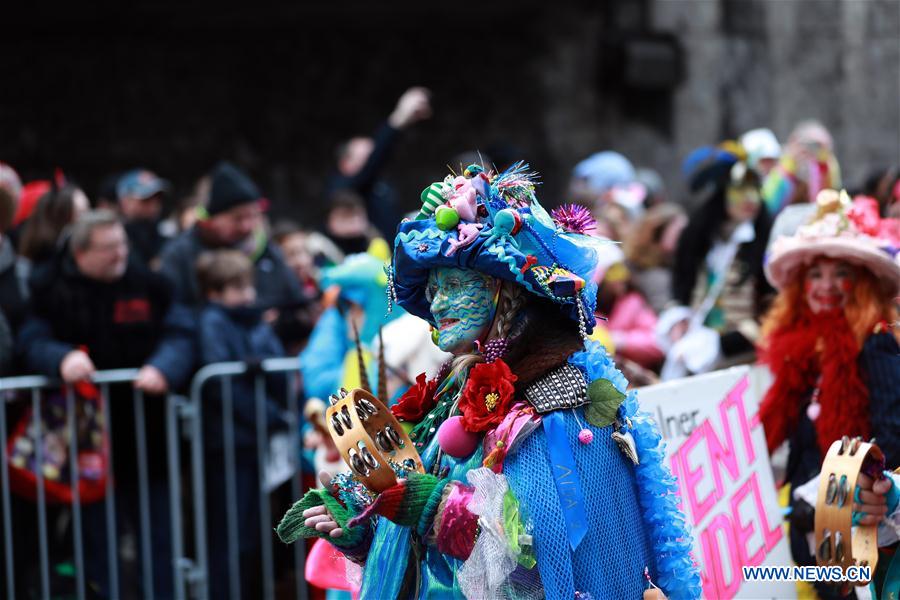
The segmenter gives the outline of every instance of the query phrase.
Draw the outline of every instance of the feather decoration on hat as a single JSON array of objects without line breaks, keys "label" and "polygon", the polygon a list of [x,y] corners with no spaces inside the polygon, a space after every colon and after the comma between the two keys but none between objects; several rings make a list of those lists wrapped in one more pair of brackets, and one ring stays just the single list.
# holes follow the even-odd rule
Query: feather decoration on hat
[{"label": "feather decoration on hat", "polygon": [[523,161],[519,161],[511,166],[505,171],[494,178],[491,184],[500,196],[505,200],[508,205],[516,207],[529,206],[535,199],[534,188],[539,183],[537,174],[529,170],[528,164]]}]

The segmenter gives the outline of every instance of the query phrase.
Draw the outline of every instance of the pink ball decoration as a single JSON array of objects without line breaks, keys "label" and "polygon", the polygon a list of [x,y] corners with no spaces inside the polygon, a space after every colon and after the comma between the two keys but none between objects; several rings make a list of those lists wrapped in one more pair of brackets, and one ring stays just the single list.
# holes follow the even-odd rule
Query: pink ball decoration
[{"label": "pink ball decoration", "polygon": [[818,418],[821,412],[821,406],[818,402],[814,402],[809,404],[807,408],[807,415],[811,421],[815,422]]},{"label": "pink ball decoration", "polygon": [[476,448],[480,440],[480,435],[476,433],[472,433],[465,430],[462,425],[462,416],[454,416],[447,419],[440,427],[437,433],[438,441],[441,448],[447,455],[457,458],[463,458],[472,454]]},{"label": "pink ball decoration", "polygon": [[590,444],[593,440],[593,432],[587,428],[583,428],[578,434],[578,438],[581,443],[585,445]]}]

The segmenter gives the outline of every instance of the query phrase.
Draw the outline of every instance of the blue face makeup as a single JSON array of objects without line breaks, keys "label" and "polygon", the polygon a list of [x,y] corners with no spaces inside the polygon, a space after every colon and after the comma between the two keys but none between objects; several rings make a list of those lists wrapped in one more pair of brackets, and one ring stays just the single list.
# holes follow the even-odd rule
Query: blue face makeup
[{"label": "blue face makeup", "polygon": [[442,350],[454,353],[462,353],[470,351],[475,341],[482,337],[490,327],[494,318],[497,282],[492,278],[473,270],[441,267],[430,271],[426,291],[426,295],[438,331],[437,344]]}]

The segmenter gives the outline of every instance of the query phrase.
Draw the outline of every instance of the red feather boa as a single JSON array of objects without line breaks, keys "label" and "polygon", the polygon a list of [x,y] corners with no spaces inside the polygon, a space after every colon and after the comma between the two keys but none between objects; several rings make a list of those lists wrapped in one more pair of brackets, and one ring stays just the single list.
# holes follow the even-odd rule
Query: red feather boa
[{"label": "red feather boa", "polygon": [[818,400],[821,406],[820,415],[814,423],[817,434],[817,440],[823,457],[832,443],[844,435],[870,437],[869,404],[868,390],[861,378],[857,364],[859,345],[842,311],[825,314],[814,314],[805,309],[798,322],[775,331],[768,341],[768,346],[762,354],[762,361],[769,366],[774,376],[774,382],[762,402],[760,413],[770,452],[776,448],[794,432],[800,417],[800,411],[805,409],[820,373],[821,380]]}]

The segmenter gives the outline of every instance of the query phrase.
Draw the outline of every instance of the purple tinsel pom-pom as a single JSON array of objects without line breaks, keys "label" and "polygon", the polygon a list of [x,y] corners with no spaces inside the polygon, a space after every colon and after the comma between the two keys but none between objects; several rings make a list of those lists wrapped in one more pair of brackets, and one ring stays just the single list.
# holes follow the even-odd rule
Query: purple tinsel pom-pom
[{"label": "purple tinsel pom-pom", "polygon": [[596,228],[596,221],[587,208],[581,205],[572,203],[563,205],[556,208],[551,211],[551,216],[566,232],[581,234],[587,234]]},{"label": "purple tinsel pom-pom", "polygon": [[508,347],[508,340],[505,338],[494,338],[485,343],[483,350],[483,356],[486,363],[491,363],[501,358],[506,354]]}]

